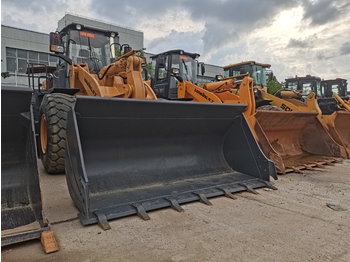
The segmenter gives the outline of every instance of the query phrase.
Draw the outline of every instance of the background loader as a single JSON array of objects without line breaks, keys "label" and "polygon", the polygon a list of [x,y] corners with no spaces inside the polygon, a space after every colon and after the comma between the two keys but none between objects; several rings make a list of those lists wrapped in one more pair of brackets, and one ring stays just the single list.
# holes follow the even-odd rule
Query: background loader
[{"label": "background loader", "polygon": [[[266,92],[266,69],[269,65],[249,61],[225,67],[226,74],[233,74],[235,77],[224,78],[216,82],[197,85],[196,73],[197,67],[196,59],[199,55],[185,52],[181,50],[171,50],[151,57],[153,68],[152,72],[151,86],[158,98],[173,100],[190,100],[203,102],[220,103],[246,104],[245,116],[262,150],[268,158],[274,162],[279,173],[298,171],[334,161],[334,157],[341,157],[341,149],[318,121],[316,112],[295,112],[256,110],[257,107],[265,109],[267,104],[271,108],[278,108],[272,104],[283,100],[271,95]],[[320,138],[321,142],[314,140],[315,134]],[[246,75],[252,75],[251,82]],[[174,69],[179,73],[173,74]]]},{"label": "background loader", "polygon": [[[339,78],[328,80],[322,80],[318,77],[308,75],[304,77],[298,77],[287,79],[285,89],[278,92],[278,96],[279,96],[291,103],[290,108],[297,107],[293,110],[310,110],[318,113],[318,118],[328,132],[337,143],[342,146],[342,156],[346,158],[350,158],[350,112],[349,95],[347,95],[347,80]],[[292,91],[294,93],[292,98],[290,95]]]},{"label": "background loader", "polygon": [[[141,218],[148,219],[147,211],[170,206],[178,211],[182,211],[180,204],[199,200],[210,205],[208,198],[223,195],[231,197],[233,192],[248,190],[254,192],[254,188],[269,186],[270,176],[277,178],[274,164],[263,155],[243,115],[246,105],[217,105],[205,103],[193,103],[189,101],[159,101],[150,86],[142,80],[142,65],[145,61],[136,55],[136,51],[130,51],[117,59],[113,58],[115,32],[108,32],[71,23],[62,32],[50,33],[50,48],[61,60],[52,74],[48,74],[40,89],[35,90],[36,105],[40,105],[38,112],[39,147],[41,159],[48,173],[66,173],[69,192],[80,212],[78,216],[84,225],[98,223],[105,229],[109,229],[108,220],[137,213]],[[29,71],[40,71],[34,65]],[[44,66],[42,72],[51,71]]]}]

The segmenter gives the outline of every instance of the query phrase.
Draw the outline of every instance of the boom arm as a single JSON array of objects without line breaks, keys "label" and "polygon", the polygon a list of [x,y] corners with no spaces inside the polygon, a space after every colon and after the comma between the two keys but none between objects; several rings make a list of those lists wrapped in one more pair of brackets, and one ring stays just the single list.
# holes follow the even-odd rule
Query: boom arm
[{"label": "boom arm", "polygon": [[196,101],[200,102],[221,103],[247,104],[247,107],[244,113],[246,117],[253,115],[255,112],[255,102],[253,90],[253,79],[249,77],[245,77],[240,83],[240,97],[232,92],[232,89],[235,88],[238,82],[233,79],[226,79],[222,81],[211,83],[207,83],[201,86],[197,86],[188,81],[179,80],[178,85],[178,98],[191,98]]},{"label": "boom arm", "polygon": [[347,101],[342,99],[338,94],[334,93],[332,96],[336,101],[341,109],[345,109],[345,111],[350,112],[350,102],[349,102],[350,100]]},{"label": "boom arm", "polygon": [[98,74],[90,73],[88,64],[77,64],[73,62],[70,71],[71,76],[70,79],[70,86],[81,89],[78,94],[85,95],[107,97],[113,97],[132,98],[157,100],[156,96],[150,86],[143,81],[141,71],[142,73],[142,67],[143,59],[136,56],[137,52],[133,50],[115,60],[112,64],[103,67]]}]

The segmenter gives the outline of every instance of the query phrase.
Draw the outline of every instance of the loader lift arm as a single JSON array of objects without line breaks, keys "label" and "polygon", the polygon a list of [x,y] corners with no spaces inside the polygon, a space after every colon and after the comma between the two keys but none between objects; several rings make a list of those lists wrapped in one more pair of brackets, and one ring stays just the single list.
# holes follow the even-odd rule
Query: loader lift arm
[{"label": "loader lift arm", "polygon": [[79,95],[83,95],[105,97],[110,97],[131,98],[156,100],[157,99],[153,91],[142,79],[142,64],[145,61],[141,58],[136,56],[137,51],[133,50],[113,61],[113,63],[102,68],[98,74],[90,74],[89,64],[77,64],[73,62],[71,69],[70,85],[80,89]]}]

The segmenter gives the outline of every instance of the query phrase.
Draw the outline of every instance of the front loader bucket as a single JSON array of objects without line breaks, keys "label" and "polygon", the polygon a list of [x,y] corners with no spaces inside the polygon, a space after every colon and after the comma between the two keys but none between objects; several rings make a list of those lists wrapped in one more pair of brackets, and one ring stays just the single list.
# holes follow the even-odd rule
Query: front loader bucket
[{"label": "front loader bucket", "polygon": [[328,131],[331,135],[334,140],[339,144],[343,146],[343,147],[346,152],[346,158],[350,158],[350,112],[340,111],[336,111],[338,112],[335,112],[330,115],[323,115],[321,121],[325,121],[324,122]]},{"label": "front loader bucket", "polygon": [[303,169],[310,169],[313,167],[335,161],[336,158],[341,158],[343,153],[340,145],[336,143],[318,119],[316,112],[302,112],[280,111],[272,111],[258,110],[255,116],[265,135],[269,141],[273,149],[282,157],[285,168],[283,173],[299,171]]},{"label": "front loader bucket", "polygon": [[47,224],[44,223],[42,212],[42,204],[37,165],[35,135],[34,134],[34,126],[31,105],[32,90],[28,88],[8,87],[2,87],[1,91],[1,196],[1,245],[3,246],[32,239],[39,238],[44,228],[47,229]]},{"label": "front loader bucket", "polygon": [[267,159],[260,150],[243,115],[244,105],[213,104],[172,101],[173,102],[110,98],[78,97],[75,106],[68,114],[66,149],[66,173],[69,192],[80,212],[79,217],[84,225],[98,223],[108,229],[107,220],[135,214],[148,219],[147,211],[171,206],[178,211],[182,210],[180,204],[200,200],[209,204],[208,198],[223,195],[232,196],[230,193],[268,186],[270,175],[277,179],[273,163]]}]

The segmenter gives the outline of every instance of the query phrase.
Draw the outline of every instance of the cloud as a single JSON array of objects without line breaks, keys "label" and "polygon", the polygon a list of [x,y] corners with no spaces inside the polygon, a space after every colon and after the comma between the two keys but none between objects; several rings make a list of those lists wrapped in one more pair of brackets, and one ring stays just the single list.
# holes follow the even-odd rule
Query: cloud
[{"label": "cloud", "polygon": [[[339,75],[350,78],[350,66],[348,61],[350,32],[349,28],[350,20],[350,0],[266,0],[262,1],[250,0],[193,0],[189,1],[181,0],[166,1],[156,0],[135,0],[131,2],[127,0],[59,0],[55,1],[37,0],[2,0],[2,24],[43,32],[49,32],[56,29],[58,20],[62,18],[66,12],[142,31],[144,35],[144,45],[148,52],[156,53],[179,48],[191,52],[201,53],[200,61],[216,65],[224,65],[246,60],[255,60],[259,62],[270,63],[277,78],[282,80],[291,75],[317,72],[324,77],[330,78]],[[338,73],[333,72],[330,68],[336,68]],[[306,68],[308,62],[312,67]]]},{"label": "cloud", "polygon": [[340,54],[342,55],[346,55],[350,54],[350,42],[347,42],[343,44],[340,48]]},{"label": "cloud", "polygon": [[291,38],[288,43],[287,48],[306,48],[310,47],[310,42],[309,42],[306,40],[299,40]]},{"label": "cloud", "polygon": [[339,74],[338,70],[336,69],[338,68],[332,68],[331,67],[330,72],[335,74]]},{"label": "cloud", "polygon": [[158,53],[173,49],[182,49],[188,52],[199,52],[198,48],[201,43],[201,32],[196,33],[180,32],[175,31],[177,30],[173,30],[165,36],[156,38],[151,40],[147,42],[147,52]]},{"label": "cloud", "polygon": [[311,20],[311,25],[315,26],[322,25],[326,24],[326,23],[334,21],[338,19],[343,15],[349,14],[349,8],[350,6],[347,0],[331,0],[333,1],[325,0],[316,0],[318,1],[303,0],[303,4],[305,9],[303,20]]}]

